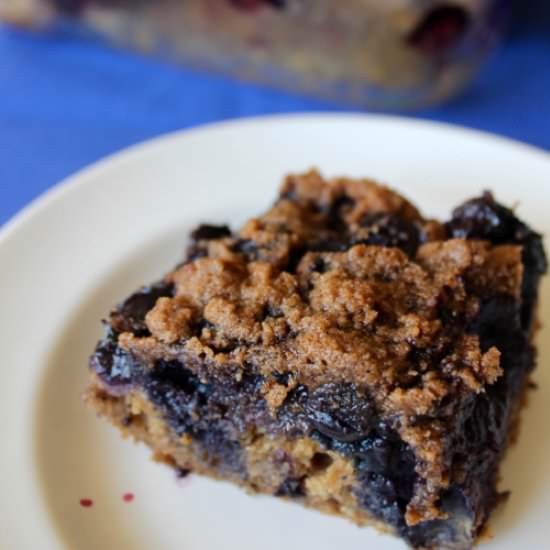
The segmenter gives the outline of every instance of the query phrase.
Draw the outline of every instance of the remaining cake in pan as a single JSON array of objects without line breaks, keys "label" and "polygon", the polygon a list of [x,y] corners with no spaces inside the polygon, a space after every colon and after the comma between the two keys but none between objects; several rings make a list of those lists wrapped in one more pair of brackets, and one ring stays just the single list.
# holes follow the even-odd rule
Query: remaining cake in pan
[{"label": "remaining cake in pan", "polygon": [[234,233],[226,226],[199,226],[184,262],[159,282],[139,290],[110,313],[106,333],[91,359],[91,385],[85,397],[90,405],[126,433],[151,446],[156,458],[177,467],[235,482],[254,492],[268,493],[396,532],[415,548],[469,549],[498,499],[496,484],[499,463],[514,431],[535,358],[532,339],[536,326],[537,287],[547,265],[540,237],[487,193],[456,208],[447,224],[426,219],[403,197],[368,180],[324,179],[316,172],[287,177],[275,206]]},{"label": "remaining cake in pan", "polygon": [[512,0],[150,0],[0,0],[0,21],[14,22],[25,27],[46,28],[49,34],[104,37],[114,45],[128,47],[194,66],[338,101],[387,110],[422,108],[447,99],[464,89],[502,38],[511,14]]}]

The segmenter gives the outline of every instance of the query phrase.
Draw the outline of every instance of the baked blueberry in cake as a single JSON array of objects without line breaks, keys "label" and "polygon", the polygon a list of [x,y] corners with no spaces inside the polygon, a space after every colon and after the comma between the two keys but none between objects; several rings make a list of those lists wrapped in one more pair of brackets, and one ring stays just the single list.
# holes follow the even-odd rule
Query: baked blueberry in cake
[{"label": "baked blueberry in cake", "polygon": [[393,532],[414,548],[470,550],[500,496],[496,487],[499,465],[513,435],[535,361],[534,338],[539,280],[547,268],[541,237],[488,192],[457,207],[445,223],[428,220],[404,197],[369,180],[323,179],[317,171],[287,177],[272,208],[234,232],[225,225],[203,225],[193,232],[187,257],[160,281],[140,289],[112,310],[90,364],[91,381],[85,400],[121,430],[152,448],[155,458],[179,469],[231,481],[250,491],[269,494]]}]

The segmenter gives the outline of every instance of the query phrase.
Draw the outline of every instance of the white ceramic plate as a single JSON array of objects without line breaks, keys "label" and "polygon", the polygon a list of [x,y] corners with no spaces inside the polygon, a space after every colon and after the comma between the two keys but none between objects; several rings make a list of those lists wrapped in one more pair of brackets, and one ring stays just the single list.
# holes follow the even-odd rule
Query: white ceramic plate
[{"label": "white ceramic plate", "polygon": [[[327,175],[373,176],[402,190],[429,215],[446,215],[452,206],[486,188],[494,189],[504,203],[520,202],[519,214],[550,235],[550,156],[527,146],[466,130],[396,118],[359,116],[296,116],[234,122],[171,135],[126,151],[82,172],[41,198],[4,228],[0,235],[0,416],[2,423],[0,463],[0,545],[2,549],[152,550],[254,550],[297,549],[397,550],[405,547],[399,540],[271,498],[253,498],[226,484],[192,477],[182,485],[169,470],[150,461],[146,449],[120,439],[117,433],[82,406],[79,396],[85,385],[87,358],[102,331],[99,321],[113,304],[140,284],[154,279],[180,260],[187,232],[200,221],[239,223],[271,203],[282,175],[289,171],[301,171],[316,164]],[[550,548],[550,439],[547,428],[550,415],[550,334],[549,285],[544,284],[542,317],[548,327],[539,335],[541,367],[535,377],[541,388],[532,394],[523,418],[520,442],[510,452],[503,471],[502,489],[512,489],[512,497],[491,522],[494,538],[484,547],[502,550]],[[78,505],[81,498],[94,499],[90,509]],[[136,496],[129,504],[121,496],[129,491]]]}]

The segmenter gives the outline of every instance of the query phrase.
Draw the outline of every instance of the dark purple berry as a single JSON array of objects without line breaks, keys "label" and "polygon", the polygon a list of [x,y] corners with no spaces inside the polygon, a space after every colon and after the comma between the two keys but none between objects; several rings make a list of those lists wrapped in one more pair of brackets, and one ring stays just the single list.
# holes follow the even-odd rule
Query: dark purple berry
[{"label": "dark purple berry", "polygon": [[[289,405],[298,404],[303,411],[303,415],[311,430],[315,430],[324,436],[342,442],[349,443],[365,437],[372,430],[373,412],[373,405],[366,396],[360,395],[354,385],[332,384],[327,384],[310,391],[303,386],[296,387],[291,394]],[[284,418],[284,410],[281,414]]]},{"label": "dark purple berry", "polygon": [[187,249],[186,261],[189,262],[207,256],[208,252],[208,241],[213,240],[220,239],[231,236],[231,231],[229,227],[225,225],[217,226],[214,225],[202,224],[191,233],[192,244]]},{"label": "dark purple berry", "polygon": [[111,324],[114,330],[119,333],[124,332],[131,332],[136,335],[141,336],[148,335],[149,333],[145,324],[145,316],[155,305],[157,301],[160,297],[167,297],[173,295],[174,289],[173,284],[162,281],[153,285],[144,287],[119,304],[111,316]]},{"label": "dark purple berry", "polygon": [[450,236],[455,238],[489,240],[494,244],[500,244],[514,241],[516,232],[522,225],[517,219],[511,210],[497,203],[490,192],[485,192],[481,197],[472,199],[453,210],[451,221],[446,224]]},{"label": "dark purple berry", "polygon": [[118,347],[114,341],[110,339],[104,339],[98,346],[90,361],[90,366],[101,380],[110,388],[118,390],[122,390],[133,383],[138,374],[135,363],[131,355],[127,352]]},{"label": "dark purple berry", "polygon": [[362,244],[389,247],[396,247],[401,249],[411,257],[415,254],[419,244],[419,232],[417,227],[412,223],[406,221],[394,215],[380,213],[376,213],[365,216],[361,221],[361,227],[352,236],[352,244]]},{"label": "dark purple berry", "polygon": [[219,239],[231,236],[231,230],[227,225],[223,225],[219,226],[215,225],[202,224],[196,229],[191,233],[191,237],[194,241]]},{"label": "dark purple berry", "polygon": [[470,17],[463,7],[451,5],[445,5],[436,8],[429,12],[410,34],[407,39],[408,44],[421,52],[432,55],[443,54],[458,45],[466,32],[470,24]]},{"label": "dark purple berry", "polygon": [[454,210],[451,219],[446,225],[449,236],[455,238],[487,240],[496,245],[501,244],[517,244],[523,246],[522,257],[525,269],[522,287],[522,306],[521,317],[524,330],[528,332],[532,325],[534,314],[534,307],[537,297],[538,280],[547,270],[547,260],[540,235],[532,230],[518,219],[511,210],[496,202],[491,193],[487,192],[480,197],[468,201]]}]

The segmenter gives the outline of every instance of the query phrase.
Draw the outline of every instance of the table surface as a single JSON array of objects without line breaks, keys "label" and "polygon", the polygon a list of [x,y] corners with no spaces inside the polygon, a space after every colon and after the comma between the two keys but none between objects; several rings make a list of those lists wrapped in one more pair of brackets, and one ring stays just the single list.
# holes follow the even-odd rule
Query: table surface
[{"label": "table surface", "polygon": [[[162,63],[136,55],[112,50],[96,42],[84,42],[68,38],[41,37],[0,27],[0,225],[42,192],[73,172],[106,155],[127,146],[163,133],[218,120],[262,114],[350,110],[342,106],[251,85]],[[524,3],[506,43],[493,57],[468,91],[450,104],[413,114],[420,118],[449,122],[501,134],[550,150],[550,2],[546,0],[532,0]]]}]

